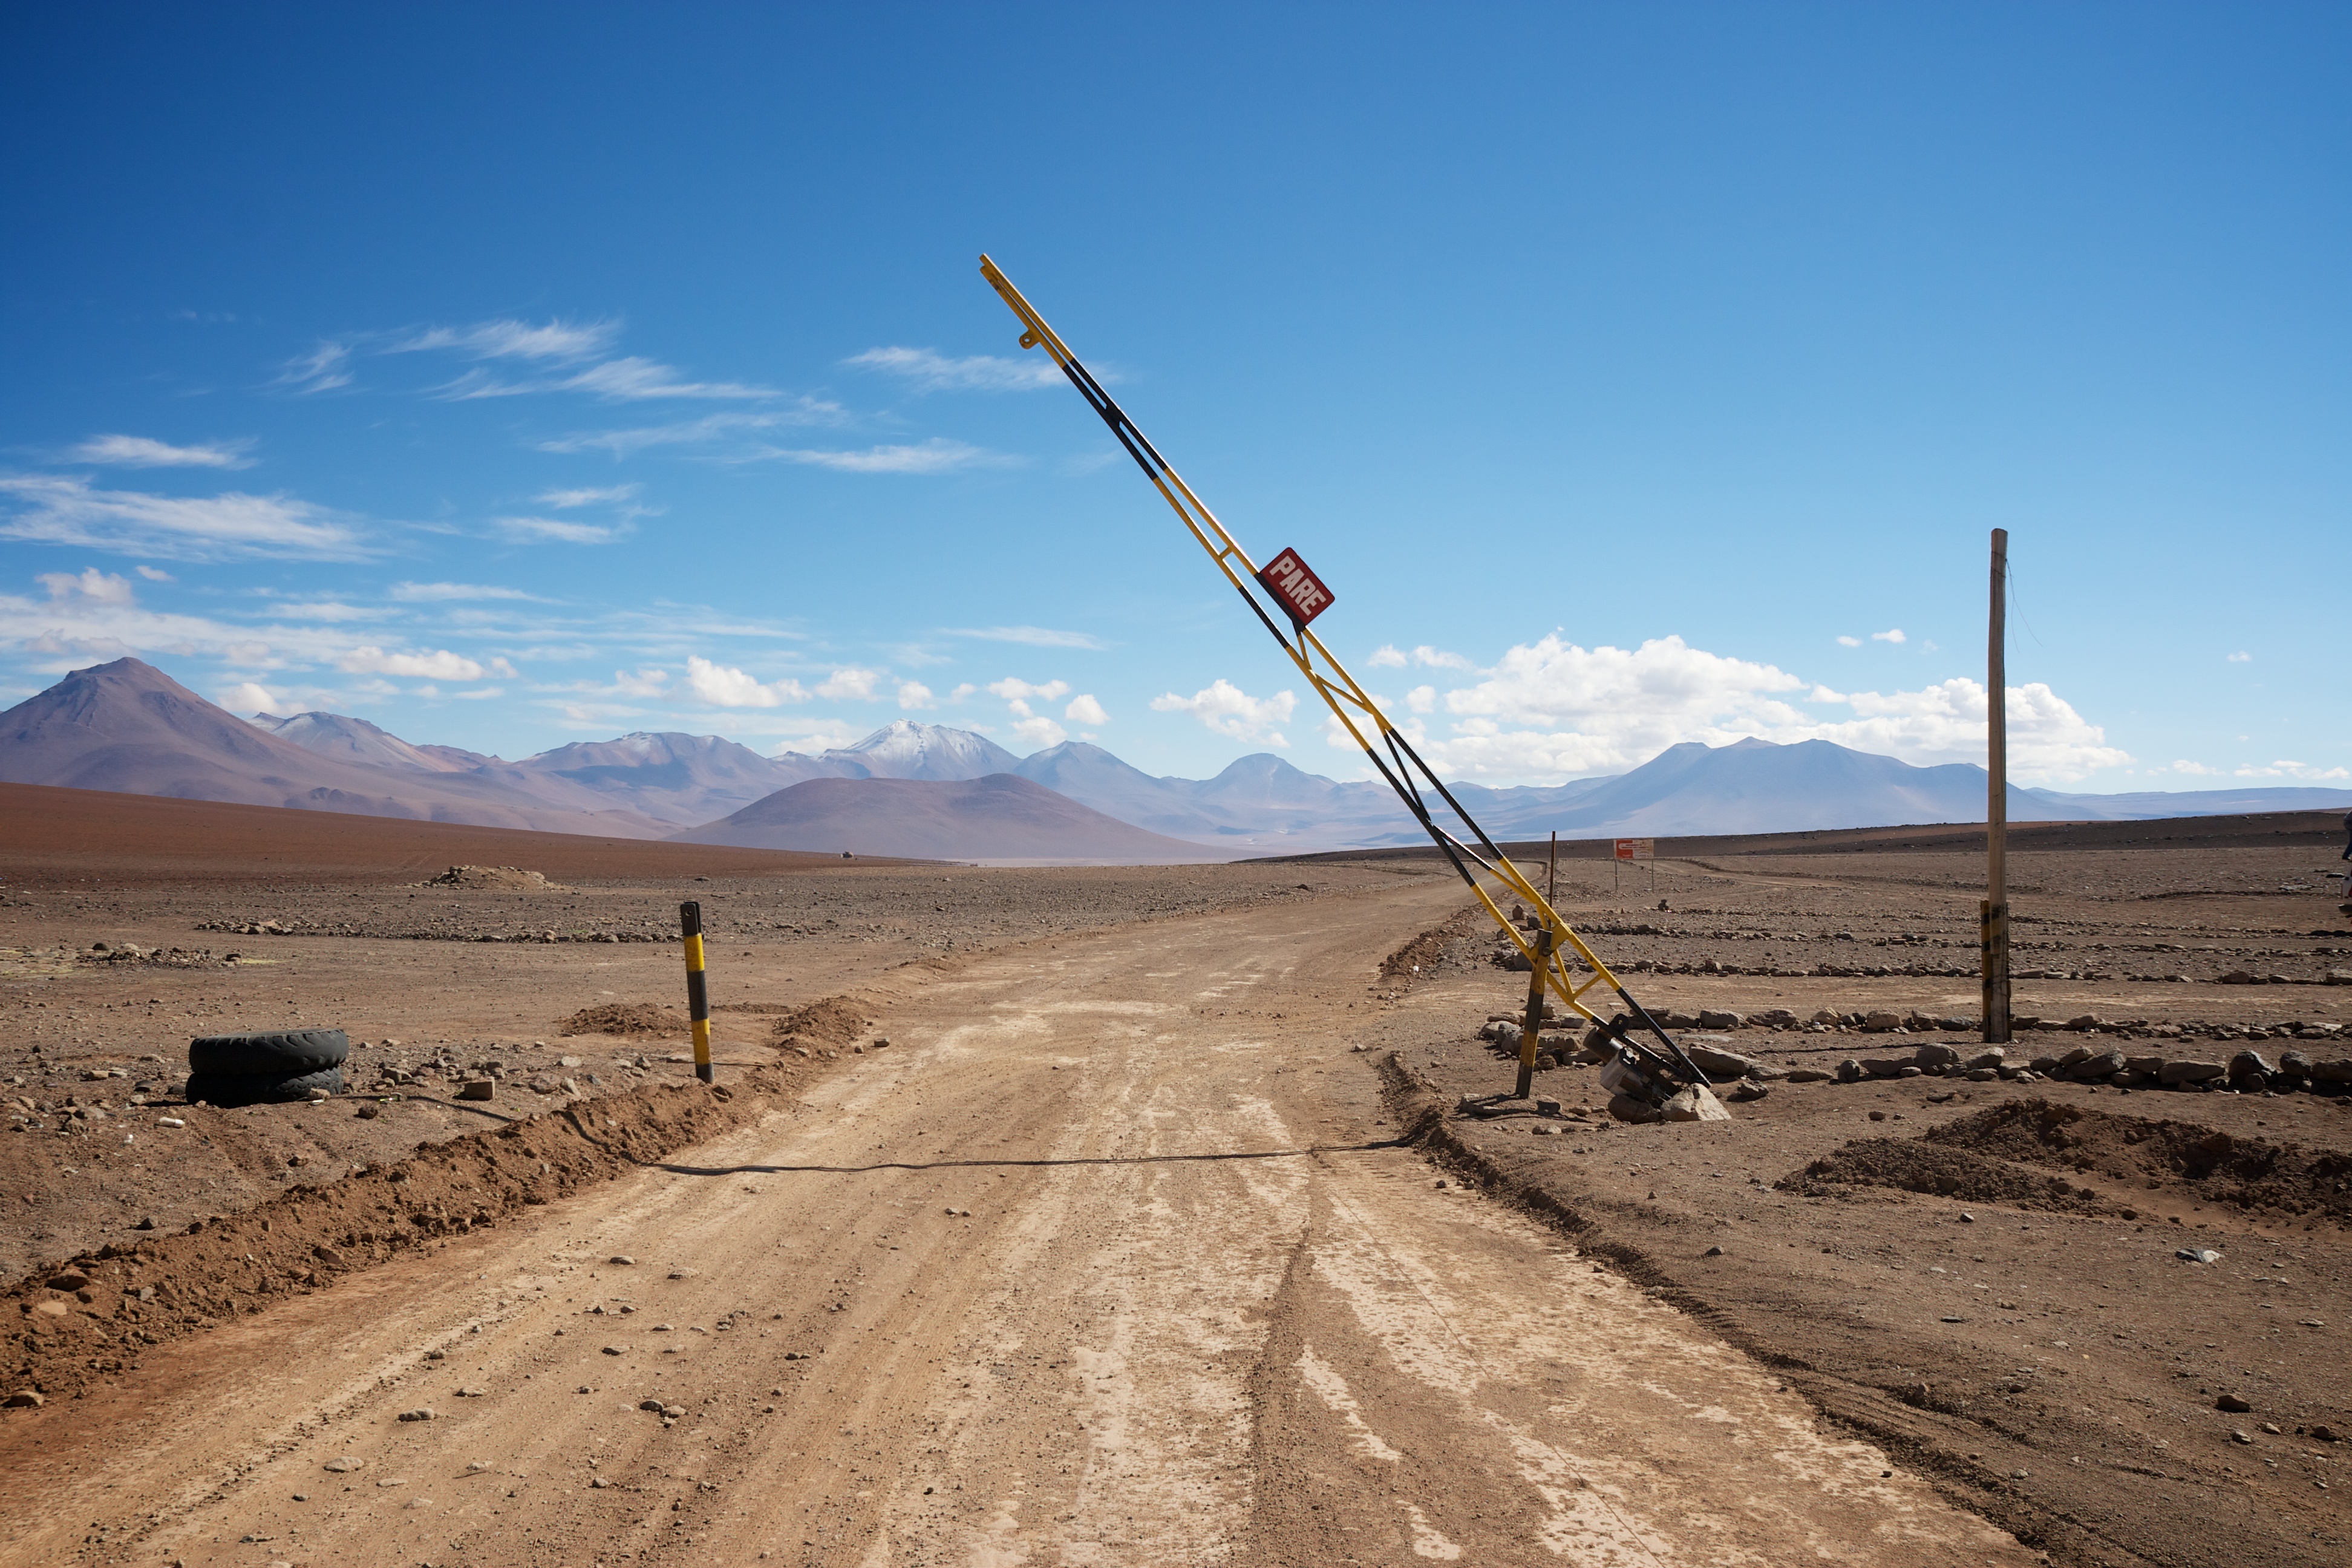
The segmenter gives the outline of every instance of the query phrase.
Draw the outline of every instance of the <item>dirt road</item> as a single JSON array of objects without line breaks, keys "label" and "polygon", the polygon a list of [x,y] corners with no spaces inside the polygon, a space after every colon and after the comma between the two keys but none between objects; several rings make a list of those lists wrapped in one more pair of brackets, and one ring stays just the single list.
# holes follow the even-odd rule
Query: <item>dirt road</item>
[{"label": "dirt road", "polygon": [[993,953],[952,973],[897,971],[884,1019],[893,1042],[761,1125],[635,1176],[177,1344],[141,1380],[9,1422],[0,1482],[5,1562],[472,1563],[772,1561],[843,1565],[1523,1563],[2026,1563],[2036,1558],[1862,1445],[1827,1435],[1776,1380],[1528,1219],[1449,1185],[1381,1119],[1374,1075],[1348,1029],[1382,951],[1459,900],[1423,881],[1311,911],[1275,909],[1134,927]]}]

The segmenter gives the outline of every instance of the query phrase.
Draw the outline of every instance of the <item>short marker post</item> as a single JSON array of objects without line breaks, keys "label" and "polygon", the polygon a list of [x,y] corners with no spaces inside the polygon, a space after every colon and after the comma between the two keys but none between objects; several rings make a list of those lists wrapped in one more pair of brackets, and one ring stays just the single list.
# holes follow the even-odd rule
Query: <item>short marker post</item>
[{"label": "short marker post", "polygon": [[705,958],[699,901],[682,901],[680,912],[696,1076],[706,1084],[716,1080],[710,1049],[709,1012],[705,971]]}]

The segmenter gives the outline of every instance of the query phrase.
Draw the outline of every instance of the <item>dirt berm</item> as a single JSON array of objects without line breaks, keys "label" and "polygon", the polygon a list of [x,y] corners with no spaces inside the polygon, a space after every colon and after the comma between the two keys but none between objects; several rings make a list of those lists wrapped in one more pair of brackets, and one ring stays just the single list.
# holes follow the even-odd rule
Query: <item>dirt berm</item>
[{"label": "dirt berm", "polygon": [[5,1309],[20,1326],[0,1371],[0,1388],[45,1399],[78,1395],[94,1382],[137,1369],[142,1352],[242,1314],[257,1313],[288,1293],[331,1289],[337,1279],[408,1249],[428,1247],[626,1173],[761,1118],[824,1064],[795,1059],[741,1071],[731,1084],[655,1084],[429,1145],[398,1163],[368,1166],[331,1184],[289,1192],[231,1217],[194,1223],[185,1233],[115,1244],[36,1269],[7,1292]]}]

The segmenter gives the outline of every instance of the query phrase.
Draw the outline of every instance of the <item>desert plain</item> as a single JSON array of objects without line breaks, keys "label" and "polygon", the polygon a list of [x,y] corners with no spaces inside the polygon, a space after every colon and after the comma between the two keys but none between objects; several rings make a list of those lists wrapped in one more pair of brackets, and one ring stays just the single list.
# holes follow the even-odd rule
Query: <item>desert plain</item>
[{"label": "desert plain", "polygon": [[[1674,840],[1630,871],[1566,846],[1557,901],[1643,1002],[1754,1078],[1728,1122],[1618,1123],[1563,1019],[1525,1103],[1487,1025],[1525,1000],[1491,923],[1433,856],[1391,852],[1210,866],[1017,870],[624,842],[8,786],[0,806],[0,1257],[11,1335],[0,1373],[0,1561],[222,1563],[1569,1563],[2336,1564],[2347,1559],[2352,1086],[2316,1069],[2352,1056],[2352,921],[2340,911],[2333,820],[2319,815],[2020,829],[2011,855],[2020,1032],[2000,1069],[1946,1070],[1934,1046],[1973,1059],[1981,828]],[[184,1102],[187,1040],[205,1032],[324,1026],[351,1034],[343,1092],[324,1101],[227,1110]],[[677,904],[705,910],[718,1068],[706,1088],[686,1057]],[[2166,1087],[2140,1067],[2084,1081],[2082,1061],[2226,1065],[2252,1050],[2271,1071]]]}]

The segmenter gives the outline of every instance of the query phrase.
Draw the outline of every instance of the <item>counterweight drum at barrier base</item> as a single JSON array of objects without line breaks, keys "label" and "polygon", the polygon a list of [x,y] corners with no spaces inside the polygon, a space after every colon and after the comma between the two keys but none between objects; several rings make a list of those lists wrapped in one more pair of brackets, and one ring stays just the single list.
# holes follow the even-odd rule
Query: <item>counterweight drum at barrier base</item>
[{"label": "counterweight drum at barrier base", "polygon": [[705,971],[705,958],[699,902],[688,900],[679,905],[696,1074],[702,1082],[712,1083],[715,1078],[710,1048],[709,1012]]}]

